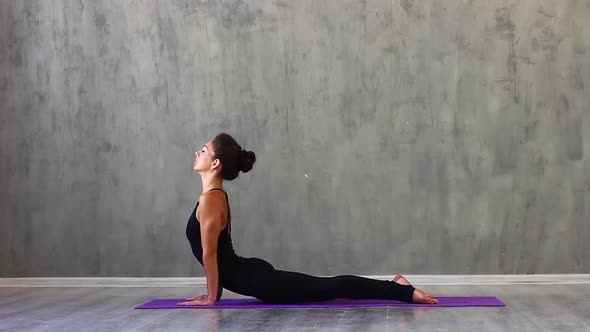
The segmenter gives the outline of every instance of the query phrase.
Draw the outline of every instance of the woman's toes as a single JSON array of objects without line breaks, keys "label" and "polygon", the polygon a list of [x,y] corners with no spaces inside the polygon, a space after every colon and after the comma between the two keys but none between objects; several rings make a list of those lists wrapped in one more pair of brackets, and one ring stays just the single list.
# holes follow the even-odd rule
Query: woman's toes
[{"label": "woman's toes", "polygon": [[413,302],[417,303],[432,304],[438,304],[438,300],[433,296],[422,291],[418,289],[415,289],[413,295]]},{"label": "woman's toes", "polygon": [[437,299],[433,296],[427,293],[427,298],[429,299],[429,303],[432,304],[437,304],[439,303],[438,299]]}]

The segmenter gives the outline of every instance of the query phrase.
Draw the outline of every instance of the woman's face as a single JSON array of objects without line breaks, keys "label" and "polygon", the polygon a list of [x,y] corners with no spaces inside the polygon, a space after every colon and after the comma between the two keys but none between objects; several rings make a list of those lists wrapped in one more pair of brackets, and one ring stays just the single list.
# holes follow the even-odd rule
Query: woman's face
[{"label": "woman's face", "polygon": [[193,168],[196,172],[202,171],[206,171],[210,170],[213,163],[215,161],[211,141],[209,141],[199,150],[195,152],[194,156],[195,156]]}]

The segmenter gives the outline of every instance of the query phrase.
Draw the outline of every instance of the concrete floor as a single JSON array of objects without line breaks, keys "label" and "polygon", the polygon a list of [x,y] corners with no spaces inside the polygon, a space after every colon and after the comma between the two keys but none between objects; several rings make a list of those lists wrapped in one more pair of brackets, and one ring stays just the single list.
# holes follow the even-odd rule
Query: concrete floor
[{"label": "concrete floor", "polygon": [[[289,309],[285,310],[265,309],[260,310],[212,309],[135,310],[135,306],[155,298],[187,297],[201,294],[206,290],[202,287],[186,288],[154,287],[150,288],[96,287],[0,287],[0,331],[332,331],[477,331],[590,331],[590,284],[558,285],[527,285],[502,285],[426,286],[422,288],[439,296],[497,296],[508,305],[503,308],[402,308],[398,307],[354,309]],[[241,297],[226,291],[223,297]]]}]

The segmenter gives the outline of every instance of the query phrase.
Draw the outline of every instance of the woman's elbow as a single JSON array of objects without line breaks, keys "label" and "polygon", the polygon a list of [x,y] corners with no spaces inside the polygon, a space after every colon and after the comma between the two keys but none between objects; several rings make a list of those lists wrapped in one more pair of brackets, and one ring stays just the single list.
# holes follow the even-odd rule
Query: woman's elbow
[{"label": "woman's elbow", "polygon": [[208,261],[215,260],[216,262],[217,258],[217,252],[204,252],[202,257],[203,259],[203,261]]}]

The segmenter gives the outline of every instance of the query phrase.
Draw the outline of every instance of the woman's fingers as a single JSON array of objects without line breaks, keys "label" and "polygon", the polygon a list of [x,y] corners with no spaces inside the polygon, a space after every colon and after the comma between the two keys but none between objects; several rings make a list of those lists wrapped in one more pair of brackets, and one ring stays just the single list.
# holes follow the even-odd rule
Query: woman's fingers
[{"label": "woman's fingers", "polygon": [[207,299],[201,299],[197,298],[197,299],[191,301],[187,301],[179,303],[177,304],[180,305],[214,305],[215,303],[215,301],[211,301]]}]

